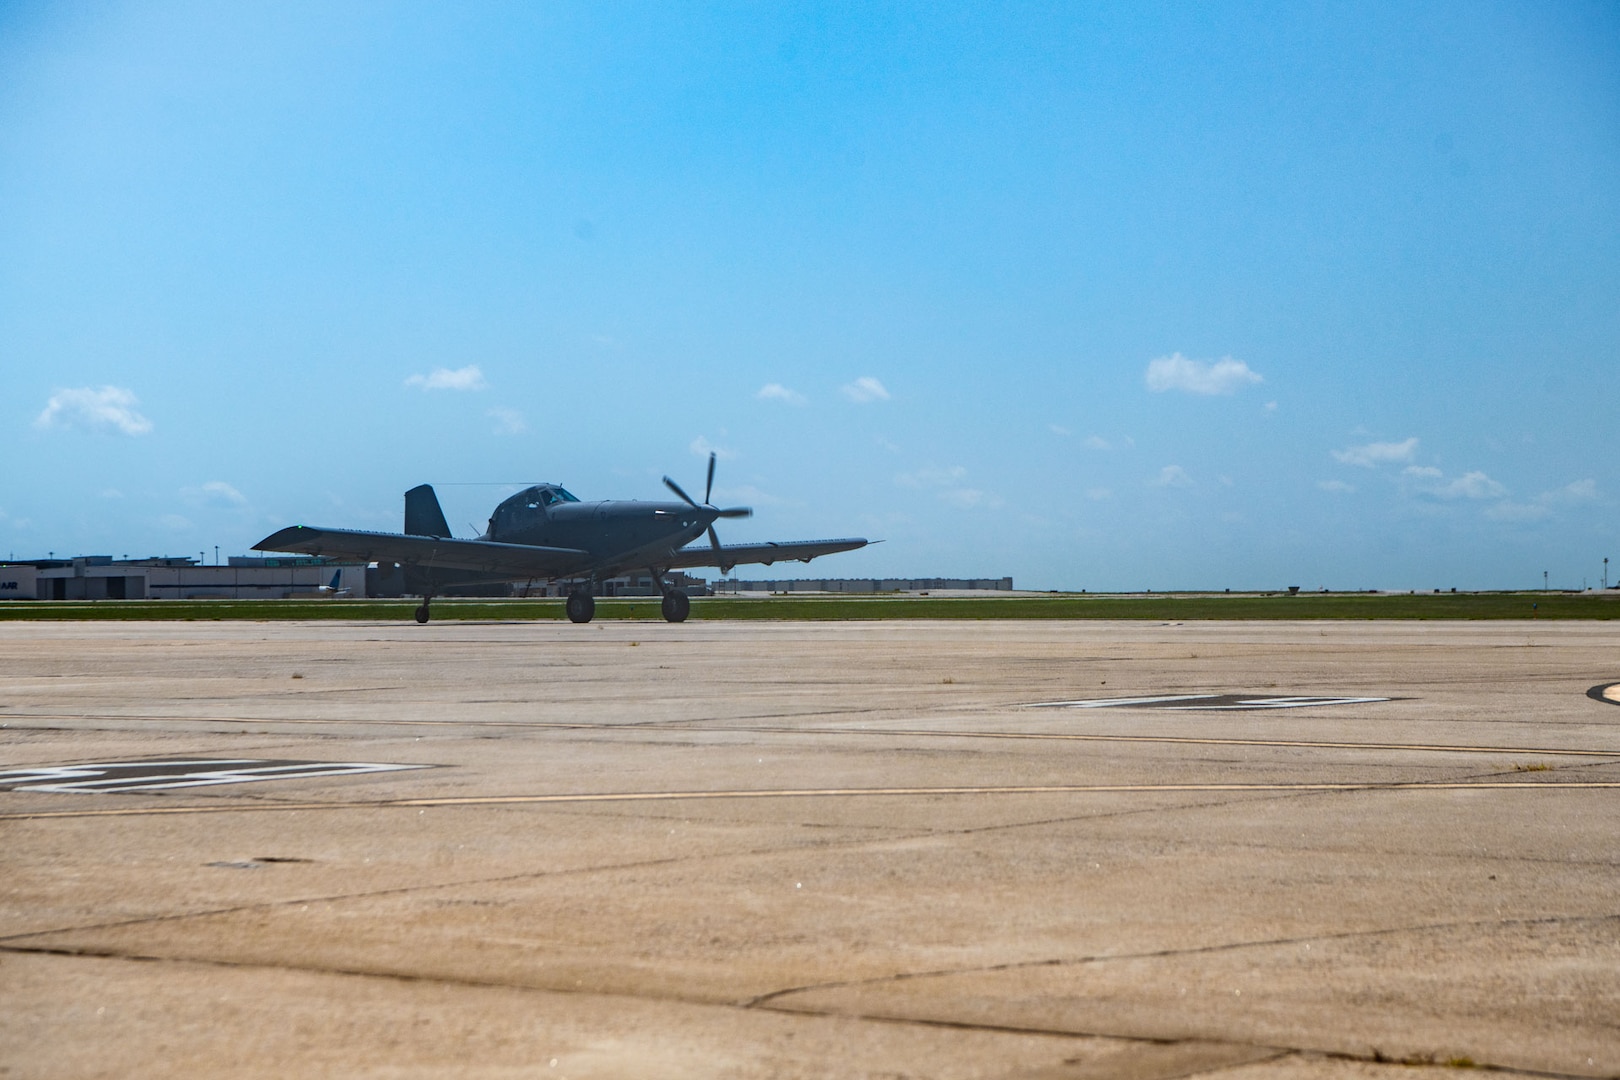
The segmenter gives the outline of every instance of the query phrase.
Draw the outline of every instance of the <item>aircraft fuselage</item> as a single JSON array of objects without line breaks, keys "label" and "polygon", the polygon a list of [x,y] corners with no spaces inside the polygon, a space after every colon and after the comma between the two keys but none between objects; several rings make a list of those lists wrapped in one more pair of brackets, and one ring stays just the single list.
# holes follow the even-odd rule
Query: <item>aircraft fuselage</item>
[{"label": "aircraft fuselage", "polygon": [[703,535],[719,514],[714,508],[675,503],[616,500],[579,502],[558,488],[548,485],[528,489],[507,499],[496,508],[483,539],[502,543],[578,549],[590,552],[596,562],[610,562],[616,567],[655,567],[665,562],[675,551]]}]

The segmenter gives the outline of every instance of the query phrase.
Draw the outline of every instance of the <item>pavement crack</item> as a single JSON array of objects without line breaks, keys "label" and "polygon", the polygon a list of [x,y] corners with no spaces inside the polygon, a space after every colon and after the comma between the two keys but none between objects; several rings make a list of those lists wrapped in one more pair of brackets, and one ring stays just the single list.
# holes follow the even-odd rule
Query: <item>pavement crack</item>
[{"label": "pavement crack", "polygon": [[1397,935],[1478,927],[1500,928],[1582,923],[1620,922],[1620,913],[1601,915],[1578,915],[1519,918],[1463,920],[1373,929],[1223,943],[1196,947],[1113,954],[1096,954],[1077,957],[1061,957],[899,973],[856,980],[837,980],[786,988],[742,1000],[738,1004],[745,1008],[768,1007],[789,996],[822,991],[891,984],[924,979],[1137,960],[1193,956],[1304,944],[1364,939]]},{"label": "pavement crack", "polygon": [[[760,1009],[789,1016],[837,1018],[875,1024],[1074,1039],[1097,1038],[1149,1046],[1172,1047],[1202,1043],[1254,1050],[1255,1056],[1246,1060],[1163,1075],[1162,1080],[1188,1080],[1193,1077],[1216,1075],[1234,1068],[1295,1057],[1414,1067],[1462,1068],[1457,1062],[1428,1055],[1393,1057],[1374,1047],[1363,1053],[1175,1036],[1154,1036],[1098,1030],[844,1012],[828,1009],[810,1009],[688,998],[672,994],[639,994],[561,986],[542,986],[514,981],[345,967],[181,957],[105,949],[0,944],[2,954],[198,966],[247,971],[279,971],[288,973],[535,994],[557,994],[673,1003],[701,1008]],[[1487,1072],[1561,1080],[1590,1080],[1587,1075],[1509,1066],[1472,1059],[1466,1067]],[[1558,920],[1520,920],[1530,922]]]},{"label": "pavement crack", "polygon": [[93,932],[216,917],[254,911],[269,911],[313,904],[326,904],[511,883],[696,864],[712,861],[766,857],[812,851],[861,848],[930,839],[941,835],[933,830],[880,837],[862,836],[840,841],[820,838],[801,843],[737,851],[725,851],[552,870],[528,871],[514,874],[311,897],[307,896],[200,910],[147,916],[78,926],[59,927],[0,936],[0,950],[8,944],[67,934]]}]

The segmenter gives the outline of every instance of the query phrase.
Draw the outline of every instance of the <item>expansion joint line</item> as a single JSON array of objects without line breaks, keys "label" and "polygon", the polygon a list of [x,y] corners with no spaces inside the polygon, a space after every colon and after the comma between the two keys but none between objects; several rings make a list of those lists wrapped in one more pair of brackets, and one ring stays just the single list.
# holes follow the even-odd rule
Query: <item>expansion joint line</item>
[{"label": "expansion joint line", "polygon": [[1064,795],[1134,793],[1313,793],[1476,790],[1620,790],[1620,781],[1469,781],[1405,781],[1139,784],[1024,785],[855,788],[756,789],[431,797],[353,801],[196,805],[80,810],[43,810],[0,813],[0,821],[63,818],[149,816],[244,812],[357,810],[522,805],[852,797],[1003,795]]},{"label": "expansion joint line", "polygon": [[[793,1017],[835,1017],[876,1024],[1067,1038],[1106,1038],[1139,1044],[1171,1046],[1189,1043],[1215,1043],[1257,1051],[1254,1058],[1187,1073],[1188,1077],[1213,1074],[1235,1067],[1297,1057],[1417,1066],[1443,1064],[1431,1058],[1391,1058],[1374,1049],[1368,1054],[1172,1036],[1156,1037],[1130,1033],[856,1013],[689,999],[672,995],[638,994],[560,986],[556,987],[462,977],[307,965],[271,964],[203,958],[174,957],[110,950],[0,945],[0,953],[82,959],[98,959],[195,965],[235,970],[277,971],[342,978],[382,980],[394,983],[487,989],[533,994],[559,994],[673,1003],[698,1007],[766,1011]],[[1470,1067],[1484,1071],[1541,1077],[1551,1080],[1590,1080],[1582,1075],[1506,1066],[1477,1061]]]},{"label": "expansion joint line", "polygon": [[1406,934],[1489,927],[1498,929],[1586,923],[1620,922],[1620,913],[1609,914],[1466,920],[1282,938],[1223,943],[1192,948],[1155,950],[1134,953],[1098,954],[1075,957],[1020,961],[997,964],[898,973],[857,980],[832,981],[782,989],[737,1002],[744,1008],[772,1007],[783,998],[797,994],[872,986],[916,980],[1045,968],[1069,967],[1112,962],[1196,956],[1265,948],[1366,939]]},{"label": "expansion joint line", "polygon": [[52,928],[0,936],[0,948],[35,948],[6,944],[76,934],[209,918],[251,912],[260,912],[425,893],[477,886],[501,885],[552,878],[571,878],[739,859],[775,856],[807,851],[857,850],[869,847],[909,843],[942,835],[935,830],[896,833],[877,837],[863,836],[840,840],[818,839],[800,844],[788,844],[737,851],[724,851],[549,870],[537,870],[497,876],[315,896],[303,896],[216,908],[147,916],[94,924]]}]

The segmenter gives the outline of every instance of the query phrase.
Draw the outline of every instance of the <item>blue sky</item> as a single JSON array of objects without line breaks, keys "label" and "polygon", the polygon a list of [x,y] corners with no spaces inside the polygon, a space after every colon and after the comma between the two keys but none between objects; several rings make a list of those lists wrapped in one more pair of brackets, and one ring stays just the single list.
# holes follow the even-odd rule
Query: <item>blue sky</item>
[{"label": "blue sky", "polygon": [[1612,4],[815,5],[0,3],[0,555],[238,553],[290,522],[397,529],[405,488],[433,481],[458,532],[480,529],[506,483],[559,480],[581,497],[664,498],[661,474],[699,488],[708,449],[721,452],[716,502],[752,504],[754,519],[722,523],[725,541],[865,535],[886,543],[794,570],[827,575],[1011,575],[1025,588],[1474,588],[1598,584],[1604,555],[1620,559],[1620,474],[1615,405],[1620,362],[1620,9]]}]

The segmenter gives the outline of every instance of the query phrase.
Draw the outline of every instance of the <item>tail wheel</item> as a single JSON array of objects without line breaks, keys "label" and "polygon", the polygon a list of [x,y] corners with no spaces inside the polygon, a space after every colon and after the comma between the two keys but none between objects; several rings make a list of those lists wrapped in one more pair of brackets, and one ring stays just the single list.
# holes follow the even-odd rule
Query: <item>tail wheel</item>
[{"label": "tail wheel", "polygon": [[667,621],[674,623],[685,622],[690,612],[690,601],[688,596],[682,589],[673,589],[664,595],[661,606],[662,617]]},{"label": "tail wheel", "polygon": [[569,594],[566,603],[566,613],[571,622],[581,624],[590,622],[594,615],[595,604],[594,597],[584,590],[575,590]]}]

